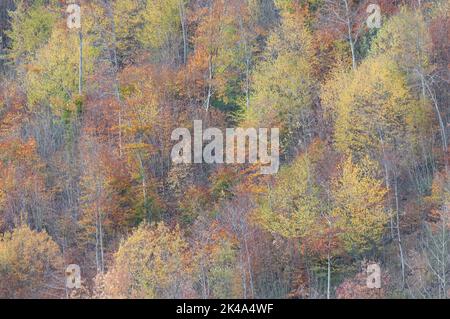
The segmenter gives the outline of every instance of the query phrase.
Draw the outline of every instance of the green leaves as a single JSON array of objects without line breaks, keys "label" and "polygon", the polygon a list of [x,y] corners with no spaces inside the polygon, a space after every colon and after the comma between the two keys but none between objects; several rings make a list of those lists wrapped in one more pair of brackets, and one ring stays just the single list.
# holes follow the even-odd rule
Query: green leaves
[{"label": "green leaves", "polygon": [[11,39],[11,48],[6,57],[17,64],[24,63],[29,63],[35,55],[38,49],[45,45],[51,36],[53,28],[58,18],[58,15],[44,6],[36,5],[30,8],[25,8],[23,4],[19,4],[17,9],[10,13],[11,19],[11,30],[7,32],[7,36]]}]

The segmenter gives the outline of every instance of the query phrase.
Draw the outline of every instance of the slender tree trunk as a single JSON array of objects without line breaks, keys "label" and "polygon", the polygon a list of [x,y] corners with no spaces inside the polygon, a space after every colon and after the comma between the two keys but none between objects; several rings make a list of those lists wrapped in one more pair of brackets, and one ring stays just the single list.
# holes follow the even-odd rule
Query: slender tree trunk
[{"label": "slender tree trunk", "polygon": [[[448,145],[445,126],[444,123],[439,107],[436,97],[434,93],[426,82],[423,75],[422,76],[422,86],[427,89],[428,92],[433,102],[435,108],[439,123],[442,142],[442,147],[445,154],[447,153],[448,149]],[[445,163],[446,169],[446,171],[448,167],[448,163],[446,159]]]},{"label": "slender tree trunk", "polygon": [[179,3],[179,10],[181,25],[182,29],[183,43],[183,64],[186,64],[187,60],[187,52],[188,48],[187,43],[187,31],[185,15],[184,0],[180,0]]},{"label": "slender tree trunk", "polygon": [[[448,254],[449,254],[447,242],[448,242],[447,227],[448,222],[449,224],[448,213],[449,212],[444,211],[441,217],[442,221],[442,226],[441,237],[442,235],[441,244],[441,257],[442,261],[441,266],[441,279],[442,277],[441,283],[443,295],[447,297],[448,292],[447,287],[447,278],[446,276],[447,272],[447,268],[449,260]],[[446,210],[446,208],[443,209]]]},{"label": "slender tree trunk", "polygon": [[242,40],[243,38],[245,57],[245,86],[246,104],[246,108],[248,111],[250,104],[250,73],[251,53],[250,46],[247,39],[241,15],[239,21],[239,23],[241,32]]},{"label": "slender tree trunk", "polygon": [[99,209],[98,215],[99,213],[99,232],[100,250],[100,270],[103,275],[104,271],[104,249],[103,238],[104,236],[103,231],[103,227],[102,225],[103,221],[102,217],[102,213]]},{"label": "slender tree trunk", "polygon": [[117,47],[116,28],[114,20],[114,15],[110,4],[108,1],[104,1],[110,21],[111,26],[112,42],[111,46],[112,48],[111,52],[114,66],[114,90],[117,102],[119,106],[119,117],[118,121],[119,127],[119,155],[121,158],[123,154],[122,147],[122,100],[120,94],[118,76],[119,66],[117,54]]},{"label": "slender tree trunk", "polygon": [[205,108],[207,112],[208,111],[210,107],[210,102],[212,94],[212,86],[213,72],[212,67],[213,69],[212,62],[212,56],[210,55],[208,63],[208,69],[209,73],[208,82],[208,91]]},{"label": "slender tree trunk", "polygon": [[253,275],[251,265],[251,259],[248,247],[246,236],[246,234],[244,234],[244,244],[246,252],[247,263],[247,267],[249,275],[249,282],[250,286],[251,296],[253,298],[255,297],[254,288]]},{"label": "slender tree trunk", "polygon": [[[382,147],[383,159],[383,165],[385,173],[385,184],[389,195],[390,192],[390,180],[388,164],[388,160],[386,154],[384,145],[384,141],[381,129],[377,129],[379,135],[380,141]],[[390,227],[391,239],[394,239],[395,235],[394,234],[394,224],[393,217],[391,214],[390,219]]]},{"label": "slender tree trunk", "polygon": [[80,44],[79,51],[79,93],[80,97],[82,95],[83,87],[83,82],[82,84],[83,78],[83,35],[81,29],[79,32],[79,46]]},{"label": "slender tree trunk", "polygon": [[[100,266],[99,247],[99,226],[98,207],[97,207],[96,208],[96,214],[95,218],[96,226],[95,228],[96,232],[95,234],[96,238],[95,251],[96,261],[96,265],[97,273],[100,273]],[[96,207],[97,205],[97,203],[96,202]]]},{"label": "slender tree trunk", "polygon": [[247,299],[247,281],[245,269],[246,267],[244,266],[245,264],[243,260],[242,254],[240,254],[240,262],[242,269],[241,273],[243,289],[243,299]]},{"label": "slender tree trunk", "polygon": [[246,109],[248,110],[250,107],[250,59],[248,56],[246,59],[246,87],[245,91],[246,97]]},{"label": "slender tree trunk", "polygon": [[402,288],[406,287],[405,286],[405,264],[402,245],[401,234],[400,228],[399,207],[398,190],[398,186],[397,177],[395,177],[395,182],[394,187],[395,191],[396,211],[396,221],[397,235],[399,250],[400,260],[401,266],[402,284]]},{"label": "slender tree trunk", "polygon": [[140,167],[142,182],[142,190],[143,200],[145,211],[146,216],[147,214],[147,219],[150,220],[151,220],[151,216],[148,215],[149,213],[147,209],[147,184],[145,171],[143,163],[142,156],[138,153],[137,157],[138,157]]},{"label": "slender tree trunk", "polygon": [[350,9],[348,4],[348,0],[343,0],[345,5],[346,15],[346,22],[348,34],[348,38],[350,46],[352,57],[352,68],[355,70],[357,66],[356,62],[355,49],[355,44],[353,40],[352,31],[352,25]]},{"label": "slender tree trunk", "polygon": [[327,299],[330,299],[331,297],[331,258],[329,250],[328,249],[327,262]]},{"label": "slender tree trunk", "polygon": [[202,290],[203,299],[207,299],[208,298],[207,287],[207,281],[204,268],[202,264],[201,267],[201,272]]}]

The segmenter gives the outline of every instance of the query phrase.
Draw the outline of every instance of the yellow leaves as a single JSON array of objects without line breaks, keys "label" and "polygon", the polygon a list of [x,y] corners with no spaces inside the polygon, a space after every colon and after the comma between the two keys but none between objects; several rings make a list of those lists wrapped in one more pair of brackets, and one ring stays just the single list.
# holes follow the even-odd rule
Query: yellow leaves
[{"label": "yellow leaves", "polygon": [[287,53],[289,52],[303,57],[308,60],[310,64],[315,64],[317,59],[314,54],[313,36],[309,29],[306,27],[306,23],[304,13],[297,11],[294,13],[283,13],[280,27],[269,36],[267,47],[268,52],[274,57],[278,53]]},{"label": "yellow leaves", "polygon": [[[369,248],[381,238],[388,216],[385,210],[384,203],[387,190],[383,187],[381,182],[372,177],[370,173],[373,169],[369,167],[354,164],[350,157],[342,164],[341,171],[341,175],[333,181],[332,192],[334,203],[334,208],[331,215],[336,218],[337,227],[342,231],[341,236],[347,250],[352,251],[363,251]],[[367,158],[366,161],[367,165],[372,165]]]},{"label": "yellow leaves", "polygon": [[117,35],[119,38],[123,38],[129,36],[129,34],[138,24],[142,23],[142,14],[141,12],[143,8],[142,1],[136,0],[123,0],[121,1],[114,1],[114,5],[113,9],[115,15],[114,20],[116,27]]},{"label": "yellow leaves", "polygon": [[187,69],[195,87],[197,97],[204,101],[211,96],[225,104],[237,103],[235,94],[242,91],[242,78],[245,73],[245,61],[250,58],[253,44],[253,40],[247,37],[248,20],[246,4],[241,1],[233,0],[219,0],[210,2],[210,7],[204,7],[195,11],[190,17],[193,24],[197,25],[193,41],[195,51],[189,59]]},{"label": "yellow leaves", "polygon": [[12,30],[6,33],[11,39],[11,48],[7,56],[16,63],[23,62],[30,62],[38,49],[46,43],[52,33],[52,29],[57,19],[57,14],[40,5],[25,9],[22,3],[19,2],[16,10],[11,13],[12,20],[11,24]]},{"label": "yellow leaves", "polygon": [[[237,261],[239,254],[238,247],[239,241],[236,235],[227,231],[221,223],[217,221],[211,221],[201,217],[197,222],[197,226],[195,229],[197,239],[192,247],[195,254],[193,262],[198,265],[195,274],[199,280],[198,284],[204,287],[206,285],[209,291],[202,291],[202,297],[207,298],[239,298],[242,294],[242,285],[238,283],[242,282],[242,278]],[[204,225],[198,228],[199,222]]]},{"label": "yellow leaves", "polygon": [[305,155],[301,155],[289,166],[283,169],[277,177],[274,187],[269,190],[267,195],[255,217],[262,227],[269,231],[276,233],[288,238],[298,238],[308,236],[312,226],[317,220],[320,213],[321,205],[319,198],[319,190],[314,181],[314,175],[315,167],[312,159]]},{"label": "yellow leaves", "polygon": [[254,121],[260,126],[269,125],[275,126],[286,129],[298,126],[295,122],[296,115],[303,110],[307,110],[310,106],[312,99],[310,91],[312,87],[311,74],[311,68],[309,63],[305,58],[296,56],[292,54],[281,54],[274,62],[266,62],[260,66],[254,75],[254,87],[255,93],[251,96],[250,109],[247,116],[249,122]]},{"label": "yellow leaves", "polygon": [[62,259],[57,244],[44,232],[39,232],[33,231],[26,226],[20,226],[11,233],[7,233],[0,237],[0,279],[0,296],[14,296],[17,298],[29,298],[35,296],[36,292],[44,296],[48,288],[45,288],[55,279],[51,277],[63,267]]},{"label": "yellow leaves", "polygon": [[147,156],[152,153],[156,151],[155,147],[152,146],[152,145],[144,143],[128,143],[123,149],[133,154],[136,152],[141,151],[145,153],[146,155]]},{"label": "yellow leaves", "polygon": [[357,166],[350,157],[337,167],[339,174],[335,178],[321,182],[317,181],[318,170],[325,155],[322,144],[318,143],[308,150],[308,155],[301,155],[289,166],[284,168],[277,177],[273,187],[269,189],[268,193],[255,214],[255,219],[264,229],[290,239],[299,239],[314,246],[313,251],[324,245],[333,245],[336,254],[339,250],[340,242],[348,252],[359,253],[369,249],[380,240],[389,216],[385,208],[385,197],[387,193],[381,182],[374,177],[379,169],[376,164],[365,157]]},{"label": "yellow leaves", "polygon": [[418,11],[409,10],[404,7],[399,14],[394,16],[385,23],[376,38],[371,48],[371,53],[373,56],[386,55],[398,64],[402,70],[407,70],[412,71],[416,68],[425,69],[429,64],[429,58],[431,50],[431,41],[423,15]]},{"label": "yellow leaves", "polygon": [[[382,147],[395,147],[399,149],[407,150],[415,147],[412,143],[417,136],[417,115],[421,107],[408,91],[405,78],[392,61],[387,56],[380,56],[376,58],[371,58],[363,62],[355,72],[348,74],[342,73],[328,83],[323,92],[323,96],[326,105],[336,113],[335,126],[335,139],[337,148],[346,155],[351,155],[357,158],[367,155],[369,151],[376,151],[381,152]],[[343,88],[339,93],[339,83],[343,83]],[[419,125],[425,126],[426,122]]]},{"label": "yellow leaves", "polygon": [[148,134],[152,132],[157,125],[159,113],[159,106],[160,98],[156,81],[157,81],[154,77],[151,69],[145,68],[141,70],[140,69],[131,67],[123,71],[121,75],[121,81],[125,87],[125,103],[123,124],[121,129],[129,136],[132,138],[139,134]]},{"label": "yellow leaves", "polygon": [[343,91],[347,89],[351,81],[350,64],[338,63],[334,68],[328,79],[322,84],[321,91],[321,103],[324,110],[324,117],[328,120],[334,123],[337,114],[336,109],[337,103],[339,103],[340,97]]},{"label": "yellow leaves", "polygon": [[114,258],[114,265],[106,276],[106,289],[109,296],[124,298],[128,297],[141,298],[174,298],[179,297],[177,289],[189,283],[188,277],[192,272],[191,256],[188,250],[188,244],[184,239],[178,226],[172,230],[161,223],[153,226],[144,224],[137,228],[131,236],[121,244]]},{"label": "yellow leaves", "polygon": [[138,39],[145,45],[152,47],[159,48],[163,46],[169,39],[173,39],[180,36],[181,30],[180,7],[181,3],[185,0],[149,0],[147,3],[142,13],[143,26],[142,30],[138,35]]},{"label": "yellow leaves", "polygon": [[253,75],[252,85],[253,93],[250,99],[250,107],[246,113],[246,121],[249,125],[263,127],[268,126],[280,128],[284,139],[289,143],[291,141],[290,137],[306,122],[311,113],[313,97],[313,90],[315,83],[313,67],[315,63],[312,35],[305,26],[301,15],[293,14],[284,15],[281,26],[270,35],[267,46],[266,59],[256,69]]},{"label": "yellow leaves", "polygon": [[157,105],[155,101],[147,101],[140,100],[137,96],[134,98],[138,100],[129,99],[127,100],[126,119],[128,123],[122,127],[126,132],[132,134],[150,132],[155,126],[158,114]]},{"label": "yellow leaves", "polygon": [[[49,101],[52,108],[57,115],[61,115],[64,110],[69,110],[74,111],[75,106],[71,100],[78,91],[79,69],[79,42],[78,33],[74,32],[70,32],[63,26],[57,25],[54,28],[51,36],[47,44],[37,51],[36,56],[32,63],[32,68],[28,70],[26,77],[28,102],[32,107],[36,107],[41,102]],[[95,55],[95,49],[90,44],[89,38],[85,36],[84,40],[83,64],[84,62],[84,76],[88,75],[93,70],[93,58]]]}]

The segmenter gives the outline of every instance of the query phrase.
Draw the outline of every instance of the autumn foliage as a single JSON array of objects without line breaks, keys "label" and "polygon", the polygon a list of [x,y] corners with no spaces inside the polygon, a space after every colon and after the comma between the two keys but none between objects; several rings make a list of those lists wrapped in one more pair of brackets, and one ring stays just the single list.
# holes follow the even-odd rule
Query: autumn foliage
[{"label": "autumn foliage", "polygon": [[[263,0],[144,0],[78,1],[82,8],[81,30],[67,27],[67,1],[0,1],[0,298],[448,298],[450,289],[449,140],[449,1]],[[193,129],[193,120],[201,120],[205,128],[280,128],[280,170],[274,175],[260,175],[258,164],[173,164],[171,156],[175,128]],[[373,290],[365,284],[367,261],[381,265],[382,288]],[[82,288],[70,289],[65,286],[65,267],[76,263],[82,270]],[[380,4],[381,28],[369,28],[367,6],[373,2]]]}]

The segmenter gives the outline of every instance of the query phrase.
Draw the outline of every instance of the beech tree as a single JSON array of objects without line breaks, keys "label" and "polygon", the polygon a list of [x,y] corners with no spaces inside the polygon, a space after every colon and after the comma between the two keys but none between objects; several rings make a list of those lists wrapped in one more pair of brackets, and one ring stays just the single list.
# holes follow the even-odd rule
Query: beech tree
[{"label": "beech tree", "polygon": [[351,158],[347,158],[341,166],[341,171],[340,175],[333,183],[332,193],[334,204],[332,215],[336,217],[336,224],[342,231],[339,236],[342,237],[345,247],[348,251],[358,253],[372,248],[382,237],[388,218],[389,211],[386,211],[385,206],[386,189],[383,186],[383,182],[373,177],[376,169],[370,161],[366,159],[361,164],[357,165],[353,163]]},{"label": "beech tree", "polygon": [[2,279],[0,283],[0,296],[3,298],[54,298],[61,297],[64,293],[64,280],[62,272],[63,267],[61,254],[58,246],[47,233],[33,231],[28,227],[24,225],[18,227],[11,232],[4,233],[0,238],[0,274]]},{"label": "beech tree", "polygon": [[179,228],[172,230],[162,223],[152,226],[143,224],[137,228],[129,238],[121,244],[114,258],[114,264],[105,276],[105,291],[108,296],[119,298],[177,298],[188,297],[193,284],[189,278],[193,270],[192,257],[188,249],[188,245],[183,237]]},{"label": "beech tree", "polygon": [[16,9],[10,13],[11,17],[11,29],[6,33],[11,42],[9,51],[7,55],[8,58],[18,65],[30,63],[37,52],[38,49],[45,45],[50,38],[58,17],[56,13],[51,11],[39,1],[32,6],[28,6],[25,1],[16,1],[17,5]]},{"label": "beech tree", "polygon": [[[45,102],[49,103],[55,113],[61,116],[65,111],[73,113],[80,112],[80,103],[74,98],[78,96],[79,68],[79,55],[72,52],[78,52],[79,41],[77,32],[68,32],[66,28],[55,27],[47,45],[43,47],[36,52],[36,57],[31,63],[31,67],[27,74],[26,81],[29,105],[36,108],[40,103]],[[83,54],[85,75],[88,75],[92,70],[94,54],[95,50],[89,46],[88,38],[84,39],[87,48]]]},{"label": "beech tree", "polygon": [[308,137],[311,133],[315,79],[312,74],[315,61],[311,34],[305,24],[305,18],[300,11],[291,12],[283,9],[281,25],[269,36],[264,61],[257,66],[253,76],[252,94],[250,98],[250,106],[246,115],[248,125],[263,127],[269,126],[280,127],[285,147],[289,147],[298,139],[307,145]]}]

